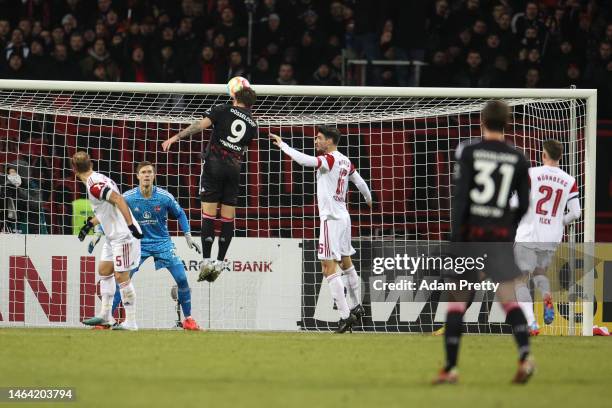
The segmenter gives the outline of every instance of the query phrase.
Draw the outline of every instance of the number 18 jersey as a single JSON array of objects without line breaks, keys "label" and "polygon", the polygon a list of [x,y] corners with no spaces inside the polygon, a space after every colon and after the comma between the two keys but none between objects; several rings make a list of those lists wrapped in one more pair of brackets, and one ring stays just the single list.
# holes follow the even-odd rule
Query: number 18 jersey
[{"label": "number 18 jersey", "polygon": [[517,230],[515,241],[523,243],[530,242],[557,244],[563,239],[563,219],[566,207],[569,200],[578,198],[578,190],[575,178],[559,168],[550,166],[541,166],[528,169],[531,187],[529,209],[522,219]]},{"label": "number 18 jersey", "polygon": [[334,151],[317,157],[317,198],[319,215],[322,220],[328,219],[337,220],[350,217],[346,205],[346,199],[349,179],[349,175],[356,170],[348,158],[338,151]]}]

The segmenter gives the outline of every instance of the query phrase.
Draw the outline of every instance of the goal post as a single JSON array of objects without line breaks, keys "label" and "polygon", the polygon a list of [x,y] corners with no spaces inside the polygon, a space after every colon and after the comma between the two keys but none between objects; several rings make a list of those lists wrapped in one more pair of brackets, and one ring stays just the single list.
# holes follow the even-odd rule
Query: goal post
[{"label": "goal post", "polygon": [[[458,142],[480,135],[479,112],[488,99],[504,99],[514,108],[507,138],[521,148],[533,164],[538,163],[542,140],[555,137],[566,146],[561,167],[578,178],[583,216],[566,242],[574,241],[588,255],[594,244],[596,91],[580,89],[491,89],[282,86],[253,84],[259,98],[252,112],[261,129],[245,160],[236,223],[236,239],[227,254],[235,270],[212,285],[194,282],[198,258],[183,247],[177,224],[172,220],[169,227],[187,267],[193,293],[194,313],[207,327],[235,329],[329,330],[337,316],[315,255],[318,232],[314,173],[291,162],[269,143],[267,133],[279,132],[289,144],[312,155],[316,125],[336,125],[344,135],[339,149],[350,158],[371,188],[377,205],[370,211],[353,187],[349,194],[356,262],[362,277],[367,314],[362,330],[425,332],[440,328],[443,309],[433,293],[420,301],[419,294],[372,291],[373,259],[436,246],[449,238],[453,152]],[[143,159],[157,164],[157,184],[171,192],[184,207],[196,236],[200,228],[198,189],[202,148],[210,133],[179,142],[168,154],[161,151],[160,143],[215,104],[229,102],[226,85],[75,82],[0,80],[0,174],[13,162],[26,184],[1,190],[11,205],[0,204],[3,257],[0,267],[0,325],[76,325],[95,303],[95,273],[85,245],[70,236],[86,212],[83,191],[70,172],[68,159],[78,148],[89,151],[98,170],[111,176],[124,191],[135,186],[134,166]],[[563,304],[559,325],[550,326],[549,334],[590,335],[593,323],[593,258],[585,255],[581,273],[576,273],[576,262],[566,262],[553,271]],[[170,293],[173,283],[166,271],[155,271],[149,260],[135,278],[139,296],[139,316],[143,327],[165,328],[177,320]],[[492,294],[484,293],[468,324],[473,332],[503,332]],[[573,280],[567,284],[563,268],[568,268]]]}]

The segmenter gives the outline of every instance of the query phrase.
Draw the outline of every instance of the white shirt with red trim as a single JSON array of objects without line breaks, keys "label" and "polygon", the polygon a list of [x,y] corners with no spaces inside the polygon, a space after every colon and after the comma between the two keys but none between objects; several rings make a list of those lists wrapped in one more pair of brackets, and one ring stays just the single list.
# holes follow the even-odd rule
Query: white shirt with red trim
[{"label": "white shirt with red trim", "polygon": [[578,200],[579,193],[575,178],[559,168],[551,166],[530,167],[529,171],[530,185],[530,206],[520,223],[516,233],[515,241],[523,243],[541,243],[556,244],[562,241],[564,230],[564,216],[566,208],[571,200]]},{"label": "white shirt with red trim", "polygon": [[338,151],[334,151],[321,156],[317,156],[317,196],[319,215],[322,220],[327,219],[341,219],[349,216],[346,203],[348,187],[349,177],[355,170],[355,168],[347,157]]},{"label": "white shirt with red trim", "polygon": [[[88,197],[92,205],[93,210],[103,229],[106,237],[110,241],[131,239],[132,235],[125,219],[119,210],[115,205],[108,201],[113,191],[121,196],[121,194],[115,182],[106,176],[97,172],[93,172],[88,178],[86,182]],[[140,229],[135,218],[132,217],[133,223]]]}]

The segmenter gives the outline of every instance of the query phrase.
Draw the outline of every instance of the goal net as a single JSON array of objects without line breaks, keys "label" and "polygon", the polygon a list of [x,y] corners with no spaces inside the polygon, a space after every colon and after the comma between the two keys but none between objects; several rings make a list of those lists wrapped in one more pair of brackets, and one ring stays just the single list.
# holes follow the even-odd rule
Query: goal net
[{"label": "goal net", "polygon": [[[417,282],[435,277],[431,270],[405,274],[392,268],[381,275],[374,270],[378,259],[429,254],[449,239],[453,156],[458,143],[480,135],[479,112],[488,99],[505,99],[514,109],[506,138],[521,149],[534,166],[540,164],[541,143],[554,138],[565,145],[561,167],[577,179],[584,216],[567,229],[563,243],[549,269],[558,318],[543,333],[560,335],[589,333],[592,320],[592,277],[579,249],[584,242],[593,242],[594,202],[593,98],[589,90],[487,90],[254,86],[259,98],[253,112],[259,126],[259,135],[251,145],[245,159],[233,241],[228,254],[233,269],[213,284],[196,282],[199,256],[187,249],[175,219],[168,226],[187,270],[192,293],[193,315],[205,328],[224,329],[330,330],[339,318],[317,260],[318,225],[315,172],[294,163],[269,142],[268,132],[280,133],[292,147],[313,155],[316,125],[335,125],[343,134],[339,150],[350,158],[373,192],[375,205],[371,211],[353,186],[347,201],[351,215],[355,265],[361,277],[366,315],[357,330],[389,332],[432,332],[443,326],[445,303],[439,292],[374,288],[375,280],[398,281],[407,278]],[[194,235],[199,236],[201,220],[198,190],[202,151],[210,136],[210,130],[178,143],[168,152],[162,152],[160,143],[194,120],[212,105],[230,102],[223,85],[84,83],[70,82],[0,81],[0,174],[19,173],[21,183],[2,175],[0,214],[2,257],[0,268],[0,325],[76,326],[96,308],[96,261],[101,245],[91,254],[75,236],[89,212],[84,186],[72,176],[69,158],[78,150],[86,150],[94,160],[94,169],[112,178],[124,192],[136,186],[135,166],[144,159],[156,164],[156,184],[172,193],[187,213]],[[177,319],[176,303],[170,295],[174,282],[166,270],[156,270],[149,259],[136,275],[138,322],[141,327],[170,328]],[[505,332],[504,316],[491,291],[479,291],[465,317],[468,332],[489,333]],[[541,316],[541,299],[535,294],[536,316]]]}]

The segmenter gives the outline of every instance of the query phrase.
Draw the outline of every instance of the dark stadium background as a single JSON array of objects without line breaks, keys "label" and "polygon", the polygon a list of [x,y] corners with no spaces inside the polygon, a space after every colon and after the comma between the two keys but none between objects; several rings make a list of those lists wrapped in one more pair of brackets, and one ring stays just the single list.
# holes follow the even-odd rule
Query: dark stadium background
[{"label": "dark stadium background", "polygon": [[[0,0],[0,78],[25,79],[154,82],[222,83],[236,75],[248,76],[254,84],[313,85],[357,84],[383,86],[544,87],[598,88],[597,241],[612,241],[612,161],[604,159],[612,149],[612,2],[608,0],[415,0],[408,1],[372,0],[323,1],[311,0],[181,0]],[[69,174],[44,174],[44,166],[58,170],[67,166],[61,159],[80,146],[78,137],[58,140],[53,129],[28,119],[29,126],[20,126],[21,118],[0,111],[0,160],[9,163],[18,159],[29,164],[36,177],[52,185],[42,197],[47,213],[69,216],[63,203],[69,203],[79,188]],[[103,137],[92,151],[101,171],[112,172],[112,161],[130,167],[122,170],[131,175],[133,162],[142,158],[130,151],[156,148],[155,143],[145,146],[124,146],[121,138]],[[179,172],[171,159],[160,163],[161,184],[177,186],[174,193],[181,197],[195,196],[177,180]],[[419,210],[431,210],[425,200],[411,200],[425,207],[410,206],[408,196],[405,211],[415,229],[405,234],[418,234]],[[411,61],[409,66],[382,65],[342,66],[348,60]],[[305,222],[315,222],[311,190],[300,204]],[[440,159],[416,151],[410,153],[410,160],[433,166]],[[437,186],[437,182],[423,177],[414,180],[423,184],[414,195]],[[405,186],[387,185],[411,195],[413,175],[406,174]],[[283,191],[270,191],[263,195],[278,196],[279,205],[291,206],[297,203],[282,203]],[[359,151],[362,160],[374,160],[379,152]],[[109,133],[103,122],[82,124],[99,128],[101,136]],[[51,219],[52,225],[59,225],[66,233],[70,222]],[[197,154],[180,161],[199,163]],[[252,17],[252,35],[249,43],[248,17]],[[262,188],[280,189],[260,180]],[[122,188],[134,182],[126,175]],[[182,202],[186,206],[197,209],[197,204]]]}]

